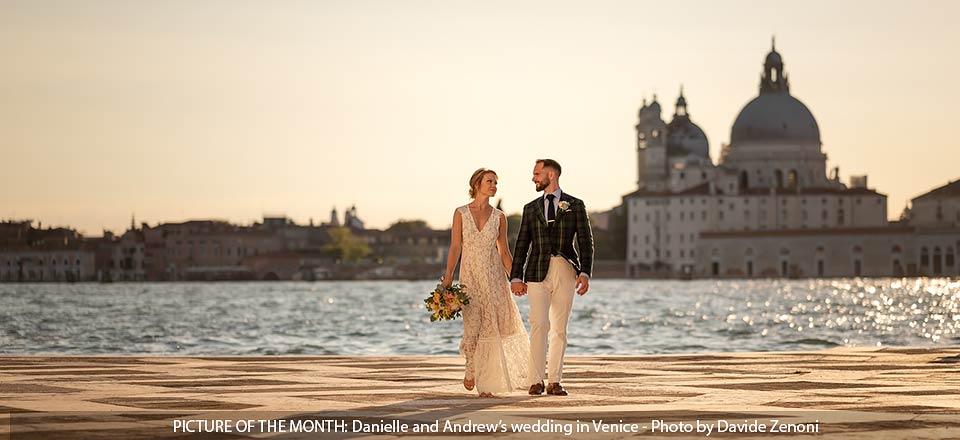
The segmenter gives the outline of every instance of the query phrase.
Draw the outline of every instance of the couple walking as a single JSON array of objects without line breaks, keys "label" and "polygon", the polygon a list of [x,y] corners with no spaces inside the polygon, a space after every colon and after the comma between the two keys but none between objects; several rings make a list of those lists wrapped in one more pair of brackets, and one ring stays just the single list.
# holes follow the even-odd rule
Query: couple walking
[{"label": "couple walking", "polygon": [[[470,303],[463,308],[464,333],[459,350],[466,359],[464,386],[467,390],[476,389],[481,397],[492,397],[494,393],[529,387],[529,394],[568,395],[561,383],[563,359],[567,343],[566,330],[575,292],[581,296],[588,291],[593,255],[593,238],[585,206],[582,201],[562,191],[559,185],[561,165],[552,159],[536,160],[532,181],[543,194],[524,206],[519,233],[512,258],[508,248],[506,215],[488,203],[496,193],[498,176],[494,171],[482,168],[474,172],[469,182],[472,202],[455,210],[450,251],[443,284],[450,287],[456,262],[461,259],[460,280],[469,289]],[[528,296],[530,303],[530,334],[528,343],[526,330],[511,292],[518,296]]]}]

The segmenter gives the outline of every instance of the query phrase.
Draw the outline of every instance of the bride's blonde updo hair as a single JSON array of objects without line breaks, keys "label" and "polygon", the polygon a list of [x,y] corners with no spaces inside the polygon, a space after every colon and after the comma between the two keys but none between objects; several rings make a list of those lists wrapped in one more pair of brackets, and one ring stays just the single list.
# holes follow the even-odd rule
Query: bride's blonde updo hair
[{"label": "bride's blonde updo hair", "polygon": [[484,168],[478,168],[472,175],[469,181],[470,188],[468,193],[471,198],[475,198],[477,192],[479,188],[481,182],[483,178],[486,174],[491,173],[496,176],[498,176],[496,172],[492,170]]}]

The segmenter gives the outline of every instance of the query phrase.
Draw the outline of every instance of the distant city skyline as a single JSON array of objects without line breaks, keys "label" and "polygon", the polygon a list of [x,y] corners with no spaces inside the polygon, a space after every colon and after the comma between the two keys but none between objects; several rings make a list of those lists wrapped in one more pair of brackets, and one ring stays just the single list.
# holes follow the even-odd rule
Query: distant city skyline
[{"label": "distant city skyline", "polygon": [[284,215],[301,224],[327,222],[333,207],[341,214],[354,204],[368,227],[382,229],[401,219],[425,219],[433,228],[448,228],[455,207],[467,203],[467,179],[477,167],[497,170],[504,207],[511,214],[536,195],[530,177],[535,158],[552,157],[565,166],[560,186],[586,201],[589,211],[608,210],[637,187],[635,125],[642,100],[657,95],[668,121],[682,83],[691,118],[706,132],[715,162],[740,109],[757,94],[761,65],[774,34],[795,96],[807,105],[818,122],[829,167],[840,166],[841,179],[867,173],[870,187],[888,196],[888,218],[897,218],[909,199],[959,177],[960,149],[954,132],[960,88],[953,77],[960,64],[954,55],[960,4],[952,1],[892,2],[633,2],[529,2],[249,1],[163,2],[98,0],[89,2],[9,1],[0,14],[0,51],[7,61],[0,71],[0,219],[32,219],[46,226],[70,226],[89,236],[125,230],[132,215],[151,224],[213,218],[246,225],[269,215]]}]

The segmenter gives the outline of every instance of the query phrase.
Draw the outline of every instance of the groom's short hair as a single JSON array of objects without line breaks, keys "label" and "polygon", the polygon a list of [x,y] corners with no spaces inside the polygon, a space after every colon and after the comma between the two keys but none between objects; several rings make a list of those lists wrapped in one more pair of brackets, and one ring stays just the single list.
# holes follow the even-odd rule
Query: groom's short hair
[{"label": "groom's short hair", "polygon": [[542,163],[544,168],[551,168],[555,170],[558,176],[560,176],[562,171],[561,166],[558,162],[552,159],[538,159],[535,163]]}]

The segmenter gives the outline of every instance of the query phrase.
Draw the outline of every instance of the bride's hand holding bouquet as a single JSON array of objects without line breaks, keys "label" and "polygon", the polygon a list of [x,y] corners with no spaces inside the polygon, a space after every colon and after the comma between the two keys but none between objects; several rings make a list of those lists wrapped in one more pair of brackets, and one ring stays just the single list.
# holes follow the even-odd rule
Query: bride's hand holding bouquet
[{"label": "bride's hand holding bouquet", "polygon": [[441,320],[451,320],[461,316],[462,310],[462,306],[469,304],[469,297],[466,292],[466,286],[459,284],[455,286],[451,282],[441,281],[434,290],[424,301],[427,310],[431,312],[430,322]]}]

